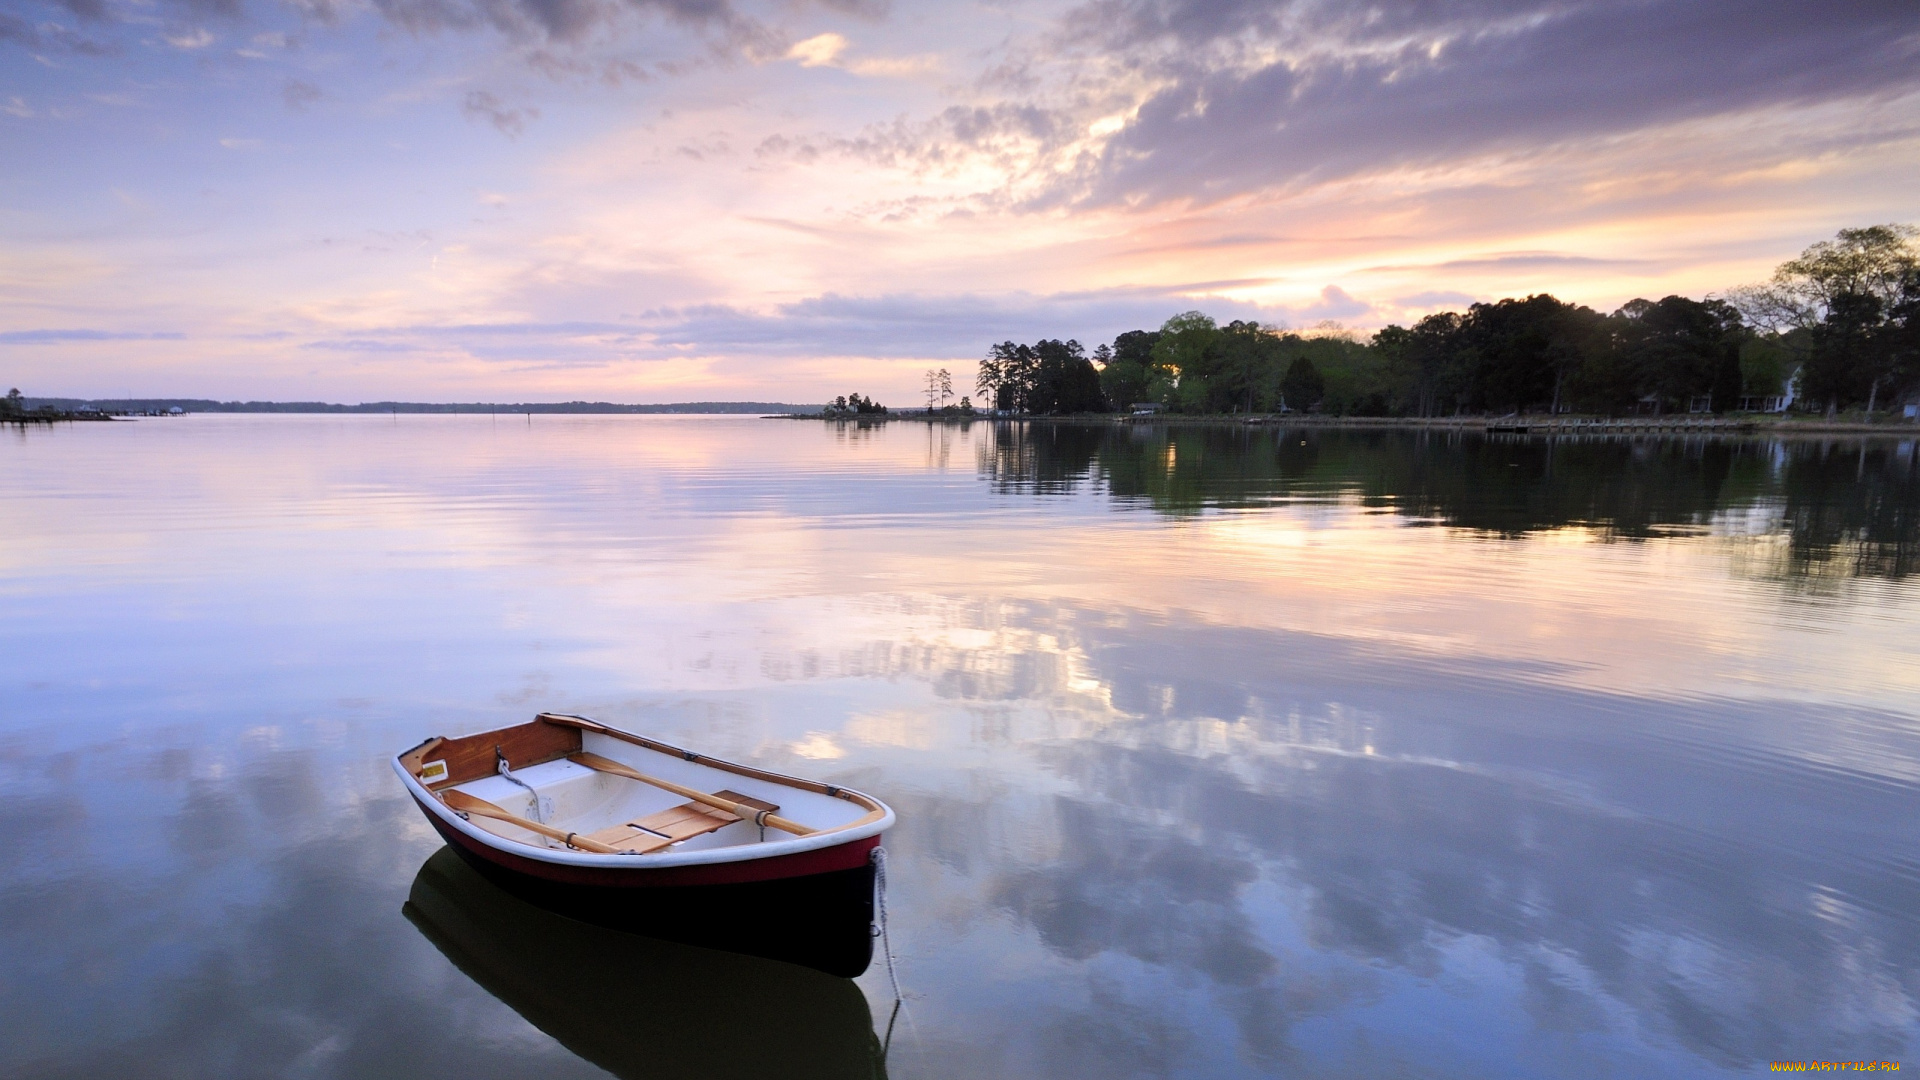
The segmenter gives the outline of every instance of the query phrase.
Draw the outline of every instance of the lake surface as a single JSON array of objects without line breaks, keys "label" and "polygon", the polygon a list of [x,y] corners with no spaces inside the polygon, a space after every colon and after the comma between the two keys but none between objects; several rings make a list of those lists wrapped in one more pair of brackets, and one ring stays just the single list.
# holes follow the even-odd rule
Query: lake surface
[{"label": "lake surface", "polygon": [[[0,1008],[0,1077],[258,1077],[889,1076],[897,1078],[1749,1076],[1776,1059],[1920,1061],[1920,455],[1913,441],[1574,441],[1369,431],[882,425],[665,417],[195,416],[0,433]],[[390,771],[387,758],[424,738],[522,722],[541,709],[581,713],[726,757],[859,788],[891,802],[889,928],[907,1004],[896,1018],[884,963],[856,982],[594,930],[499,895],[445,853]]]}]

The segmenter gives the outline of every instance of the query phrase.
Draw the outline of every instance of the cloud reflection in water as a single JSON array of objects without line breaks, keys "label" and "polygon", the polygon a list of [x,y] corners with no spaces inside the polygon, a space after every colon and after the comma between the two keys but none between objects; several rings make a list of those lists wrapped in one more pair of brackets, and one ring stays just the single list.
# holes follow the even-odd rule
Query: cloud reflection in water
[{"label": "cloud reflection in water", "polygon": [[[592,1069],[458,971],[396,915],[434,841],[379,764],[396,747],[553,708],[583,712],[728,756],[874,791],[895,804],[893,911],[911,1017],[886,1066],[897,1077],[1321,1074],[1705,1075],[1780,1057],[1901,1058],[1916,1034],[1920,611],[1914,590],[1916,475],[1911,444],[1499,441],[1342,432],[819,425],[585,417],[497,427],[483,418],[195,418],[9,441],[0,487],[12,514],[0,547],[0,678],[17,706],[0,726],[0,827],[21,840],[0,851],[0,1072],[11,1074],[589,1075]],[[883,974],[860,982],[880,1015],[890,1005]]]}]

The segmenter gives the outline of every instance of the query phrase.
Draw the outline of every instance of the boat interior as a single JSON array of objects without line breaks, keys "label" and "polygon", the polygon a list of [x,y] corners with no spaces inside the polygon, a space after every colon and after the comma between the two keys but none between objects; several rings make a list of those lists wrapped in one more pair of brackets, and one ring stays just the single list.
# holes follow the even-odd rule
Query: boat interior
[{"label": "boat interior", "polygon": [[706,757],[578,717],[544,713],[529,723],[454,739],[433,738],[399,756],[401,765],[422,785],[474,825],[504,839],[536,847],[617,855],[641,855],[765,844],[849,828],[879,819],[887,813],[880,803],[856,792]]}]

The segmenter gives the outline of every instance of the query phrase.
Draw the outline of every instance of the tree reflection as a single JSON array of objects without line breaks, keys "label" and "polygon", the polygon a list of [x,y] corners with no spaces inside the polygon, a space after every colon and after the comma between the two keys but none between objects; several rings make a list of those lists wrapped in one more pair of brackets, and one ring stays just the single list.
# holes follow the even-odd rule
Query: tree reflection
[{"label": "tree reflection", "polygon": [[1003,493],[1059,494],[1087,488],[1173,516],[1300,502],[1350,500],[1429,524],[1512,538],[1565,527],[1585,527],[1619,539],[1750,529],[1754,521],[1788,540],[1785,558],[1765,570],[1768,576],[1904,578],[1920,563],[1920,452],[1913,441],[1650,439],[1595,437],[1528,438],[1463,432],[1306,428],[1184,427],[1001,423],[979,450],[979,469]]},{"label": "tree reflection", "polygon": [[1849,444],[1826,441],[1800,447],[1788,458],[1782,483],[1785,525],[1791,540],[1790,559],[1785,569],[1789,576],[1836,576],[1900,578],[1913,574],[1920,551],[1920,469],[1915,469],[1915,445]]}]

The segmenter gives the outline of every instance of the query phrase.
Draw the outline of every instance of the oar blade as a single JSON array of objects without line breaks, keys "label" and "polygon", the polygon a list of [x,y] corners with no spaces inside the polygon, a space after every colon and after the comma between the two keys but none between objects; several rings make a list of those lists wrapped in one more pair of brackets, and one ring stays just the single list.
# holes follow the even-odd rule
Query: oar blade
[{"label": "oar blade", "polygon": [[456,810],[470,813],[477,812],[497,815],[512,816],[502,808],[492,803],[458,790],[449,789],[440,793],[443,800],[448,806]]}]

